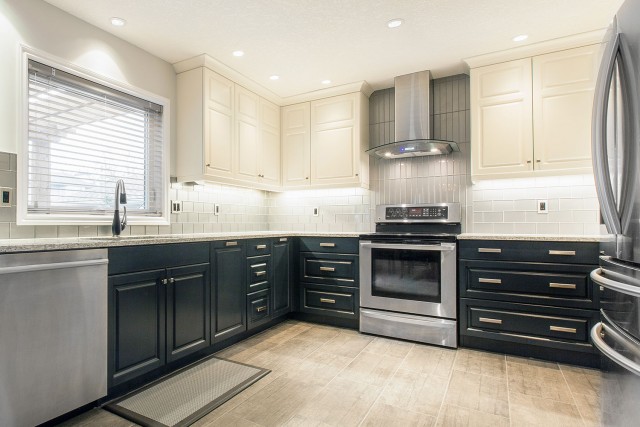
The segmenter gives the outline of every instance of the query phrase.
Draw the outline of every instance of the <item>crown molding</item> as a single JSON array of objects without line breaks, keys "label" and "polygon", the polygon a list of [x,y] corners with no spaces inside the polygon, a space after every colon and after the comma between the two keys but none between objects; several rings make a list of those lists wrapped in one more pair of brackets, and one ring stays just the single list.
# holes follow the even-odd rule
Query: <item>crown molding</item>
[{"label": "crown molding", "polygon": [[201,67],[205,67],[240,85],[279,106],[283,106],[335,96],[343,95],[348,93],[363,92],[368,98],[373,91],[370,85],[364,81],[326,88],[315,91],[287,97],[281,97],[258,83],[223,63],[205,54],[204,54],[172,64],[176,73],[180,73]]},{"label": "crown molding", "polygon": [[493,52],[464,59],[469,68],[475,68],[534,56],[588,45],[598,44],[602,42],[605,35],[606,29],[600,29],[565,37],[559,38],[501,51]]}]

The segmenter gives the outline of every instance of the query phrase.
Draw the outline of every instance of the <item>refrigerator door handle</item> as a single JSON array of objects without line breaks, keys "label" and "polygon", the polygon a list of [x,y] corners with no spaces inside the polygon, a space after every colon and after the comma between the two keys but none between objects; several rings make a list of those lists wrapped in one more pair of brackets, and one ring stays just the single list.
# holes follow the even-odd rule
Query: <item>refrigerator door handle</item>
[{"label": "refrigerator door handle", "polygon": [[602,268],[597,268],[590,272],[590,277],[592,281],[598,285],[608,288],[617,292],[623,293],[627,295],[640,298],[640,287],[623,283],[622,282],[610,279],[604,276],[606,270]]},{"label": "refrigerator door handle", "polygon": [[594,103],[592,119],[592,158],[596,188],[601,208],[602,215],[609,232],[613,234],[621,234],[621,224],[610,179],[610,175],[607,157],[607,113],[610,89],[620,46],[620,34],[616,31],[615,21],[613,27],[614,37],[606,46],[598,75],[594,96]]},{"label": "refrigerator door handle", "polygon": [[624,356],[616,351],[605,342],[604,338],[605,334],[618,343],[622,345],[626,348],[630,348],[630,343],[628,344],[625,339],[612,328],[606,326],[601,322],[599,322],[591,328],[590,337],[593,344],[603,355],[622,367],[640,377],[640,365]]}]

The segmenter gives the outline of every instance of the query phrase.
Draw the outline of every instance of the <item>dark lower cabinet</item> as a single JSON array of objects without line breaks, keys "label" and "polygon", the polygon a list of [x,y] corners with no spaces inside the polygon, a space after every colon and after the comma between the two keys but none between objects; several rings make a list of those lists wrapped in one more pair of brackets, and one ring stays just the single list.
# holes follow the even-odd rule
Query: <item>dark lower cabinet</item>
[{"label": "dark lower cabinet", "polygon": [[592,242],[498,241],[477,241],[461,240],[459,244],[460,254],[458,275],[460,344],[464,346],[568,363],[599,367],[599,355],[589,340],[589,331],[599,320],[599,296],[588,274],[597,266],[598,243]]},{"label": "dark lower cabinet", "polygon": [[211,342],[210,337],[210,307],[208,302],[210,298],[210,288],[209,263],[173,268],[167,271],[168,280],[167,289],[166,331],[167,361],[171,362],[209,346]]},{"label": "dark lower cabinet", "polygon": [[272,316],[275,317],[287,314],[291,311],[291,247],[288,238],[278,238],[272,244],[272,261],[273,269],[272,292]]},{"label": "dark lower cabinet", "polygon": [[211,263],[213,274],[211,304],[211,319],[212,339],[213,343],[223,341],[247,330],[245,268],[246,257],[243,241],[220,241],[211,244]]},{"label": "dark lower cabinet", "polygon": [[126,274],[109,277],[109,303],[108,372],[110,386],[117,385],[160,367],[165,364],[165,295],[164,288],[161,282],[166,273],[165,269]]},{"label": "dark lower cabinet", "polygon": [[[123,247],[109,249],[109,273],[108,286],[109,297],[108,320],[108,387],[117,386],[205,348],[211,344],[210,333],[210,287],[209,244],[184,244]],[[189,261],[192,265],[180,265]]]}]

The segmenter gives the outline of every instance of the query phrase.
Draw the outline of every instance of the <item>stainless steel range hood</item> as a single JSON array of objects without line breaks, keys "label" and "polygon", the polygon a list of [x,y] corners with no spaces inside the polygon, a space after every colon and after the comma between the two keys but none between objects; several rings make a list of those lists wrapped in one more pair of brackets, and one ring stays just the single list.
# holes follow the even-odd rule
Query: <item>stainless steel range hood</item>
[{"label": "stainless steel range hood", "polygon": [[395,77],[394,81],[395,91],[395,142],[375,147],[366,152],[371,155],[387,159],[447,154],[453,151],[460,151],[457,142],[433,139],[432,132],[433,115],[432,110],[433,101],[430,88],[431,82],[431,76],[430,71],[422,71],[416,73]]}]

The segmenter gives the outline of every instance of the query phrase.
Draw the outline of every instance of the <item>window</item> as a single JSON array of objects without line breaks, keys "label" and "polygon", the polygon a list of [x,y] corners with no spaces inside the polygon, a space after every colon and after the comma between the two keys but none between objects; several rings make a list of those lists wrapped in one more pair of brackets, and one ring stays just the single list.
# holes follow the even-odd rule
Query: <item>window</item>
[{"label": "window", "polygon": [[163,123],[164,106],[138,97],[33,59],[28,59],[27,132],[25,145],[22,150],[20,195],[22,204],[19,208],[19,223],[28,224],[54,223],[109,224],[113,213],[116,181],[121,178],[125,181],[128,221],[134,224],[168,224],[166,208],[167,192],[165,134]]}]

